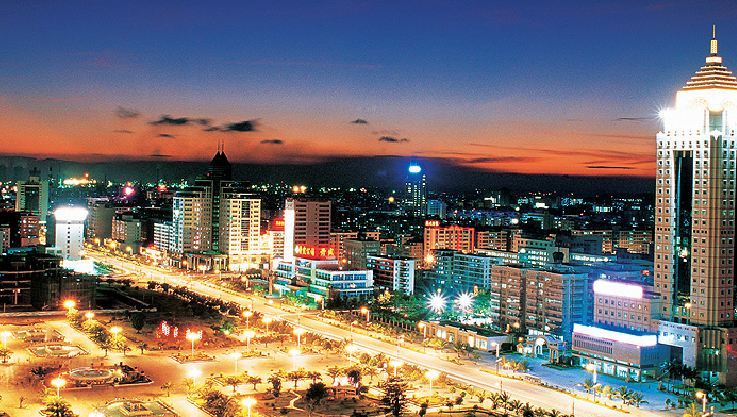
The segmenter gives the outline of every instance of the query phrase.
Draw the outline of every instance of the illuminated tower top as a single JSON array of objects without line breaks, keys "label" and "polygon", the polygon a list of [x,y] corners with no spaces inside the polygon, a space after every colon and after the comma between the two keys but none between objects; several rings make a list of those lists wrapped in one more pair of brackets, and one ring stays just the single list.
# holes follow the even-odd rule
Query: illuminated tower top
[{"label": "illuminated tower top", "polygon": [[684,86],[683,90],[709,89],[716,88],[737,89],[737,78],[733,76],[731,71],[722,65],[723,59],[718,54],[718,41],[716,37],[716,28],[714,24],[712,31],[712,38],[710,41],[710,47],[709,54],[706,58],[705,63]]}]

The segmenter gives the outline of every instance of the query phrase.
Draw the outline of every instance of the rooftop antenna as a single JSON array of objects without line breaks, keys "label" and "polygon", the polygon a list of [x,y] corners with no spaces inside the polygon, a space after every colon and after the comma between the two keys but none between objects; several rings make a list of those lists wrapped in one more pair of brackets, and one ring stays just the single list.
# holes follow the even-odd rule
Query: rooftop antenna
[{"label": "rooftop antenna", "polygon": [[716,37],[716,26],[714,23],[712,26],[712,38],[710,42],[710,53],[713,57],[714,56],[718,55],[718,41]]}]

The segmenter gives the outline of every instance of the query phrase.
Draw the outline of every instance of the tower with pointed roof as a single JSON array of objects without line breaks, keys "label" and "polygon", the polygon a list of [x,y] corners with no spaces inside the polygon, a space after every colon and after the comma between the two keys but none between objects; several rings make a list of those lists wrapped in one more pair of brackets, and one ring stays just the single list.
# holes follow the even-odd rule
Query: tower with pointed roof
[{"label": "tower with pointed roof", "polygon": [[656,187],[654,285],[662,300],[662,311],[656,312],[661,319],[659,342],[671,345],[682,357],[684,363],[699,370],[707,381],[737,385],[737,323],[735,317],[735,180],[737,112],[737,79],[724,64],[719,52],[716,30],[713,26],[708,55],[704,64],[677,93],[674,107],[661,111],[662,129],[656,136]]}]

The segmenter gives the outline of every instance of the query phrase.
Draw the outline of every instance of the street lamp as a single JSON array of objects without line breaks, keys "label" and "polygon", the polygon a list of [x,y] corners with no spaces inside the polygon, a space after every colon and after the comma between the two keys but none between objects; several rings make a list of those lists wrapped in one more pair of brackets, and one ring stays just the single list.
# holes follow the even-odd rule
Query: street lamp
[{"label": "street lamp", "polygon": [[256,400],[252,397],[248,397],[244,399],[243,399],[242,403],[247,409],[247,417],[251,417],[251,410],[252,406],[256,404]]},{"label": "street lamp", "polygon": [[262,321],[266,326],[266,332],[269,333],[269,327],[270,323],[274,320],[270,317],[266,316],[267,317],[263,317]]},{"label": "street lamp", "polygon": [[593,384],[596,384],[597,380],[597,368],[595,364],[591,363],[590,363],[588,364],[587,364],[585,369],[588,371],[593,373]]},{"label": "street lamp", "polygon": [[243,317],[245,318],[246,322],[246,329],[250,328],[249,327],[249,318],[253,316],[253,312],[249,310],[247,310],[243,312]]},{"label": "street lamp", "polygon": [[187,373],[187,377],[191,379],[192,381],[193,387],[196,383],[197,378],[201,376],[202,372],[200,369],[196,368],[190,368]]},{"label": "street lamp", "polygon": [[423,353],[425,350],[425,344],[427,336],[427,324],[423,322],[419,322],[418,324],[418,328],[422,330],[423,336]]},{"label": "street lamp", "polygon": [[395,360],[390,361],[390,365],[393,366],[394,370],[393,376],[396,378],[397,376],[397,371],[398,367],[400,367],[405,363],[398,359],[393,359]]},{"label": "street lamp", "polygon": [[63,378],[59,377],[57,377],[51,381],[52,386],[56,387],[57,393],[57,397],[60,397],[60,390],[64,385],[65,387],[66,382]]},{"label": "street lamp", "polygon": [[351,343],[353,340],[353,328],[356,323],[357,325],[357,321],[355,320],[350,322],[350,335]]},{"label": "street lamp", "polygon": [[462,313],[466,313],[470,311],[470,307],[472,306],[473,302],[473,295],[469,293],[465,293],[461,294],[457,297],[456,302],[460,308],[460,309]]},{"label": "street lamp", "polygon": [[2,338],[2,342],[4,350],[5,349],[7,349],[7,346],[8,338],[12,335],[10,331],[2,331],[0,334],[0,338]]},{"label": "street lamp", "polygon": [[195,342],[196,340],[200,340],[202,337],[202,333],[201,331],[197,332],[191,331],[188,329],[186,332],[186,339],[191,341],[191,354],[194,355],[194,348]]},{"label": "street lamp", "polygon": [[702,401],[702,411],[703,415],[706,415],[707,409],[708,396],[705,392],[701,391],[699,391],[695,393],[696,398]]},{"label": "street lamp", "polygon": [[246,338],[247,344],[247,349],[250,353],[250,343],[251,339],[255,336],[255,332],[251,330],[246,330],[244,333],[244,337]]},{"label": "street lamp", "polygon": [[295,328],[293,332],[297,337],[297,349],[300,350],[301,350],[301,337],[304,332],[305,332],[303,328],[298,328]]},{"label": "street lamp", "polygon": [[117,340],[122,331],[121,327],[115,326],[109,329],[110,332],[113,336],[113,340]]},{"label": "street lamp", "polygon": [[69,311],[70,311],[74,310],[77,304],[76,301],[70,299],[63,301],[63,307]]},{"label": "street lamp", "polygon": [[92,312],[87,312],[86,314],[85,312],[85,317],[88,321],[92,320],[95,316],[96,315]]},{"label": "street lamp", "polygon": [[440,315],[444,312],[446,304],[446,299],[442,295],[438,293],[439,294],[434,294],[429,298],[428,302],[428,306],[436,315]]},{"label": "street lamp", "polygon": [[439,372],[435,370],[428,370],[425,374],[426,379],[429,381],[430,389],[430,393],[432,396],[432,389],[433,381],[437,379],[439,376]]},{"label": "street lamp", "polygon": [[230,356],[234,361],[234,365],[235,373],[237,376],[238,372],[238,361],[241,359],[242,355],[240,352],[234,352],[230,354]]},{"label": "street lamp", "polygon": [[355,352],[357,348],[356,346],[352,344],[348,344],[346,347],[346,350],[349,354],[349,361],[351,361],[352,363],[353,357],[353,352]]},{"label": "street lamp", "polygon": [[297,349],[291,349],[290,351],[289,349],[289,353],[292,357],[292,360],[293,370],[296,370],[297,368],[296,363],[298,355],[299,357],[300,351]]},{"label": "street lamp", "polygon": [[319,295],[318,295],[315,297],[316,301],[321,303],[321,310],[323,310],[324,312],[325,306],[325,300],[323,296]]},{"label": "street lamp", "polygon": [[360,308],[360,314],[362,315],[366,315],[366,322],[369,323],[370,321],[370,310],[368,307],[364,306]]}]

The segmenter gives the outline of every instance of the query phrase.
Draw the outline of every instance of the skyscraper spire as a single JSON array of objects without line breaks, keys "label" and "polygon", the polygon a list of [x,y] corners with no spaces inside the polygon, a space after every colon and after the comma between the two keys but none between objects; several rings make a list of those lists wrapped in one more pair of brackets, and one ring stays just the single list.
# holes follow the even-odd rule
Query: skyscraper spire
[{"label": "skyscraper spire", "polygon": [[712,37],[710,43],[710,55],[713,56],[717,56],[718,54],[718,41],[716,37],[716,26],[715,23],[712,27]]}]

